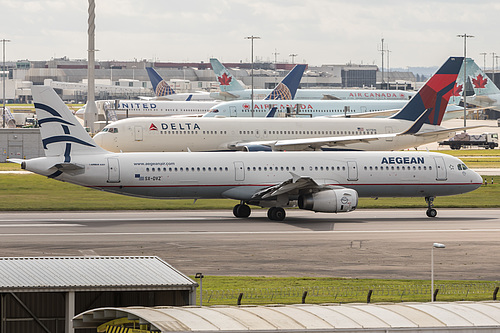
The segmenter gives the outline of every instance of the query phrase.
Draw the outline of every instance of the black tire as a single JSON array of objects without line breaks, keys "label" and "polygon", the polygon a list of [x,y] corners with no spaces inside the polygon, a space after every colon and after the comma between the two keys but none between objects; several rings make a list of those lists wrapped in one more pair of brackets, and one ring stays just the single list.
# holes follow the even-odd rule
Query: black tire
[{"label": "black tire", "polygon": [[236,217],[243,218],[247,218],[250,216],[251,212],[251,210],[249,206],[244,204],[240,204],[238,208],[236,210],[237,215],[235,215]]},{"label": "black tire", "polygon": [[267,215],[270,220],[275,220],[274,215],[275,217],[274,213],[275,214],[274,212],[276,208],[277,207],[272,207],[268,209],[267,214]]},{"label": "black tire", "polygon": [[276,207],[274,211],[274,220],[279,221],[283,221],[285,219],[286,215],[286,214],[285,210],[281,207]]},{"label": "black tire", "polygon": [[427,216],[433,218],[437,216],[437,210],[432,208],[431,208],[427,210],[426,213]]},{"label": "black tire", "polygon": [[233,214],[235,217],[239,217],[238,214],[238,210],[241,205],[239,204],[238,204],[234,206],[233,209]]}]

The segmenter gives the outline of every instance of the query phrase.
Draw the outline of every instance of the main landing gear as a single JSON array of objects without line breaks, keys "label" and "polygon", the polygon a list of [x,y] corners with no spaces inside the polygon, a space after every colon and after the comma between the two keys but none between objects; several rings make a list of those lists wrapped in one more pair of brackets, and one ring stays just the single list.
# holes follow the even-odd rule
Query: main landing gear
[{"label": "main landing gear", "polygon": [[428,206],[428,208],[426,212],[426,215],[433,218],[437,216],[437,212],[436,209],[433,208],[433,205],[434,197],[426,197],[425,199]]},{"label": "main landing gear", "polygon": [[[281,207],[272,207],[268,209],[267,215],[270,220],[277,221],[282,221],[285,219],[286,215],[285,210]],[[233,213],[235,217],[242,218],[247,218],[250,216],[251,212],[251,208],[243,202],[242,203],[235,205],[233,209]]]}]

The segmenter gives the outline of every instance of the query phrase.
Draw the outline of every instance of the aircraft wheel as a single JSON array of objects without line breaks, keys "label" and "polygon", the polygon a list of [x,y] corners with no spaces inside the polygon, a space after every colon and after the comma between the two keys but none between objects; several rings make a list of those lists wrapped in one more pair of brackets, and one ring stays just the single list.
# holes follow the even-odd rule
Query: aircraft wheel
[{"label": "aircraft wheel", "polygon": [[272,220],[277,221],[281,221],[285,219],[286,215],[285,210],[281,207],[272,207],[268,210],[267,214],[269,219]]},{"label": "aircraft wheel", "polygon": [[246,218],[250,216],[251,212],[251,210],[249,206],[245,204],[238,204],[234,206],[233,211],[234,216],[240,218]]},{"label": "aircraft wheel", "polygon": [[426,214],[428,217],[432,217],[433,218],[437,216],[437,210],[432,208],[430,210],[429,208],[426,212]]}]

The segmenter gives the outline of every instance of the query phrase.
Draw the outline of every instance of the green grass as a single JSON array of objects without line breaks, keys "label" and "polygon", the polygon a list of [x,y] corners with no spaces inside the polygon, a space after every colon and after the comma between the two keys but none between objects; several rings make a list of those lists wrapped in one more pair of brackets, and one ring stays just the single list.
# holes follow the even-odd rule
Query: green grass
[{"label": "green grass", "polygon": [[[373,291],[371,302],[405,302],[414,301],[421,302],[430,300],[430,282],[426,280],[388,280],[302,277],[301,278],[293,277],[282,278],[278,277],[244,277],[222,276],[205,276],[203,280],[203,305],[236,305],[239,294],[243,293],[242,304],[289,304],[300,303],[304,291],[309,291],[305,303],[331,303],[366,302],[369,289]],[[500,285],[499,281],[435,281],[435,288],[441,289],[436,300],[441,301],[456,301],[467,300],[472,301],[491,300],[495,287]],[[199,291],[197,297],[197,304],[199,304]],[[191,278],[199,283],[199,279]]]},{"label": "green grass", "polygon": [[[231,209],[238,202],[234,200],[222,199],[202,199],[193,204],[193,200],[171,200],[136,198],[96,190],[54,180],[34,174],[23,175],[13,174],[1,174],[0,179],[0,210],[24,211],[73,210],[150,210],[215,209]],[[435,203],[436,208],[452,207],[469,208],[487,208],[500,207],[500,176],[494,176],[494,185],[482,186],[478,190],[461,195],[436,198]],[[368,208],[425,208],[425,199],[405,198],[381,198],[377,200],[370,198],[361,198],[358,205],[359,209]],[[489,184],[491,177],[487,177]]]}]

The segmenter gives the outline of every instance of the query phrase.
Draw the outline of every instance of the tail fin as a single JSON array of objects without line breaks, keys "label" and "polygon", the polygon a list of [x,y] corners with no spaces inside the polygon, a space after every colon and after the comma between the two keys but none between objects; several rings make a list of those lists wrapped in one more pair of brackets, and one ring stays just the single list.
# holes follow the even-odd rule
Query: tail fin
[{"label": "tail fin", "polygon": [[473,59],[467,57],[467,75],[470,79],[476,96],[482,96],[489,95],[500,94],[500,90],[495,84],[478,66]]},{"label": "tail fin", "polygon": [[296,65],[283,79],[264,100],[293,100],[300,83],[303,73],[307,65]]},{"label": "tail fin", "polygon": [[32,86],[32,93],[35,107],[40,128],[43,147],[47,157],[52,156],[64,156],[64,163],[70,163],[72,155],[87,154],[100,154],[108,152],[97,146],[93,140],[64,103],[50,86]]},{"label": "tail fin", "polygon": [[146,67],[147,72],[151,82],[156,96],[159,97],[171,95],[176,93],[168,84],[159,74],[154,68],[150,67]]},{"label": "tail fin", "polygon": [[245,87],[240,84],[232,75],[227,68],[222,65],[216,58],[211,58],[210,61],[213,70],[219,82],[220,91],[225,92],[236,91],[245,89]]},{"label": "tail fin", "polygon": [[463,63],[461,67],[461,68],[457,77],[457,78],[456,82],[452,91],[452,94],[449,101],[449,104],[452,104],[459,105],[461,101],[463,94],[465,90],[464,77],[464,69],[465,67]]},{"label": "tail fin", "polygon": [[397,119],[408,120],[414,122],[425,112],[431,108],[430,114],[425,119],[424,123],[435,125],[440,125],[457,79],[457,77],[463,62],[464,57],[450,57],[441,67],[425,84],[418,92],[405,106],[400,112],[390,118]]}]

